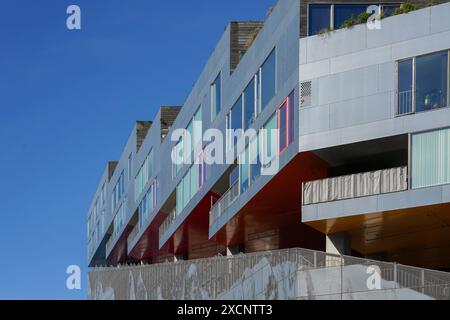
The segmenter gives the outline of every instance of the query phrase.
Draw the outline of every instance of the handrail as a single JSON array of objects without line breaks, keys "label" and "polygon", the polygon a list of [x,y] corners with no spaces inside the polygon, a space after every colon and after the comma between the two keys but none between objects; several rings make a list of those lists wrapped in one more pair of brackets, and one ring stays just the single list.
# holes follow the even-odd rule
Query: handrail
[{"label": "handrail", "polygon": [[[349,256],[344,256],[306,249],[297,248],[281,250],[212,258],[147,265],[124,265],[116,267],[105,267],[93,268],[89,274],[90,288],[95,288],[98,281],[107,283],[115,290],[115,299],[127,299],[131,271],[134,279],[142,279],[148,299],[166,298],[182,298],[186,292],[185,287],[192,283],[194,273],[196,286],[210,299],[230,298],[226,293],[247,281],[258,277],[249,277],[250,273],[254,274],[265,269],[264,273],[279,270],[275,273],[283,277],[277,281],[292,283],[293,277],[297,276],[299,272],[305,272],[311,282],[327,278],[327,285],[318,285],[312,293],[301,291],[296,292],[298,298],[307,298],[325,296],[346,298],[342,295],[351,295],[355,293],[367,293],[391,291],[396,292],[403,289],[409,289],[421,294],[423,298],[450,299],[450,273],[413,267],[390,262],[385,262]],[[369,267],[373,269],[378,269],[381,279],[381,287],[373,289],[366,287],[366,280],[361,281],[357,279],[365,279],[370,275],[367,271]],[[260,285],[260,291],[268,288]]]},{"label": "handrail", "polygon": [[211,207],[209,217],[210,226],[212,226],[222,215],[234,202],[238,198],[240,194],[239,185],[239,181],[236,181],[222,196],[215,204]]}]

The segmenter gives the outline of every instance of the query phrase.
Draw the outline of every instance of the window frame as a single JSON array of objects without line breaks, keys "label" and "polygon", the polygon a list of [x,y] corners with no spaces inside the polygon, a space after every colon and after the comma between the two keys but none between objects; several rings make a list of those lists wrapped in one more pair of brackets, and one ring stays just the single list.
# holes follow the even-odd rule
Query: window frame
[{"label": "window frame", "polygon": [[[290,99],[291,95],[294,95],[293,98],[294,104],[295,102],[295,90],[288,95],[276,109],[277,124],[278,134],[278,144],[277,148],[278,156],[281,156],[295,139],[295,132],[293,133],[292,142],[290,138],[291,108],[295,108],[295,105],[291,107]],[[281,109],[286,106],[285,117],[285,131],[286,129],[285,136],[285,145],[281,147],[281,130],[280,132],[281,126]],[[294,119],[291,120],[295,127],[295,110],[293,110],[292,115]]]},{"label": "window frame", "polygon": [[[259,68],[258,72],[257,73],[259,79],[258,80],[257,85],[259,86],[258,91],[259,95],[257,95],[258,100],[257,103],[258,107],[257,111],[257,115],[259,115],[267,106],[274,97],[276,97],[278,90],[277,86],[278,74],[277,72],[278,68],[278,59],[277,46],[276,46],[272,48],[272,49],[266,57],[264,61]],[[267,101],[266,105],[263,105],[263,93],[264,95],[263,87],[264,75],[263,68],[266,63],[269,59],[271,56],[273,52],[274,56],[274,92],[272,97]]]},{"label": "window frame", "polygon": [[[223,86],[222,71],[219,71],[218,75],[213,80],[210,85],[211,106],[211,122],[212,122],[218,117],[221,112],[223,108],[222,107],[223,97],[222,90]],[[218,110],[216,103],[217,101],[217,91],[213,91],[218,87],[217,84],[217,80],[220,80],[220,85],[219,87],[220,95],[219,101],[220,105]]]},{"label": "window frame", "polygon": [[[444,107],[438,108],[434,110],[430,110],[420,111],[420,113],[442,109],[450,107],[450,49],[443,49],[445,50],[440,50],[426,53],[410,57],[397,60],[395,64],[395,117],[405,116],[417,113],[416,93],[417,87],[417,76],[416,72],[417,70],[416,66],[417,58],[442,52],[447,52],[447,86],[446,103]],[[412,62],[412,84],[411,88],[412,92],[412,101],[411,112],[399,114],[399,110],[398,98],[399,90],[399,63],[410,60],[413,61]]]}]

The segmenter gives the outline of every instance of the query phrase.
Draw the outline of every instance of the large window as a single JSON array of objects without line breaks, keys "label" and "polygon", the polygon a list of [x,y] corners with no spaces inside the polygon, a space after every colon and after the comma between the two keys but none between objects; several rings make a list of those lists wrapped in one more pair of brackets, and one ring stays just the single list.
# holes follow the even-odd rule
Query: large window
[{"label": "large window", "polygon": [[147,192],[139,205],[139,222],[140,228],[147,221],[150,215],[154,210],[156,208],[157,200],[157,179],[155,179],[150,186],[149,190]]},{"label": "large window", "polygon": [[238,159],[239,163],[239,172],[240,190],[240,194],[244,193],[248,188],[250,183],[250,169],[249,152],[249,148],[247,147],[240,155]]},{"label": "large window", "polygon": [[314,5],[310,5],[309,9],[308,26],[308,35],[314,35],[318,33],[323,30],[329,30],[330,26],[331,5],[327,4],[318,4]]},{"label": "large window", "polygon": [[114,233],[114,237],[118,236],[121,230],[125,223],[126,219],[126,210],[125,201],[120,207],[117,212],[116,217],[115,215],[113,225],[114,229],[113,231]]},{"label": "large window", "polygon": [[[227,150],[230,150],[233,145],[236,149],[238,138],[234,132],[234,131],[239,129],[243,129],[243,98],[241,94],[238,99],[235,103],[230,111],[227,115],[226,122],[226,138]],[[232,132],[227,130],[234,130]]]},{"label": "large window", "polygon": [[128,181],[130,181],[132,176],[132,153],[130,153],[128,159]]},{"label": "large window", "polygon": [[355,18],[360,14],[366,11],[369,5],[365,4],[340,4],[338,5],[334,5],[334,26],[333,24],[334,29],[339,29],[345,21],[351,18]]},{"label": "large window", "polygon": [[397,109],[399,114],[404,114],[413,112],[413,59],[408,59],[398,62],[398,96]]},{"label": "large window", "polygon": [[259,76],[261,88],[260,87],[261,93],[261,109],[264,109],[270,101],[274,96],[276,91],[276,50],[274,49],[266,60],[262,66],[260,70],[260,76]]},{"label": "large window", "polygon": [[206,166],[203,157],[203,151],[199,156],[199,157],[191,167],[177,186],[176,191],[176,213],[178,216],[196,194],[203,186],[204,182],[206,178]]},{"label": "large window", "polygon": [[448,78],[449,74],[448,69],[449,66],[448,61],[448,50],[399,61],[397,65],[398,74],[397,85],[397,114],[400,115],[415,112],[420,112],[442,108],[447,106],[448,102],[448,87],[449,83]]},{"label": "large window", "polygon": [[412,188],[416,188],[425,187],[450,183],[450,129],[444,129],[421,133],[412,135],[412,144],[411,148],[412,152],[411,158],[412,162],[412,169],[411,173],[412,179]]},{"label": "large window", "polygon": [[147,156],[144,161],[144,162],[139,170],[137,175],[135,179],[135,201],[139,198],[143,191],[147,183],[152,176],[153,174],[153,150],[150,150],[149,154]]},{"label": "large window", "polygon": [[203,133],[202,124],[202,106],[199,106],[191,120],[186,128],[186,129],[190,136],[191,141],[190,145],[182,138],[178,141],[174,148],[175,154],[180,155],[183,160],[182,163],[177,163],[173,162],[172,167],[172,175],[174,179],[176,177],[183,166],[184,163],[189,163],[192,161],[187,161],[187,157],[191,155],[191,159],[195,158],[198,155],[192,152],[202,149],[202,137]]},{"label": "large window", "polygon": [[254,122],[256,109],[256,101],[255,78],[253,78],[248,85],[244,91],[244,130],[247,130],[252,124]]},{"label": "large window", "polygon": [[445,107],[447,104],[447,85],[448,63],[448,51],[421,56],[416,58],[416,112],[418,112]]},{"label": "large window", "polygon": [[278,146],[278,142],[277,125],[277,117],[275,113],[266,123],[264,126],[264,134],[262,137],[262,142],[263,150],[262,154],[264,159],[262,163],[266,166],[270,164],[270,162],[274,159],[277,154]]},{"label": "large window", "polygon": [[219,74],[214,81],[211,86],[211,120],[213,121],[220,112],[221,110],[221,73],[219,73]]},{"label": "large window", "polygon": [[277,109],[277,124],[279,131],[279,153],[281,154],[289,145],[293,141],[294,135],[294,110],[295,106],[294,105],[295,101],[294,96],[294,91],[283,102]]},{"label": "large window", "polygon": [[125,190],[124,185],[124,172],[122,171],[121,175],[120,175],[118,180],[114,188],[113,187],[112,198],[112,211],[114,211],[117,207],[118,204],[121,200]]}]

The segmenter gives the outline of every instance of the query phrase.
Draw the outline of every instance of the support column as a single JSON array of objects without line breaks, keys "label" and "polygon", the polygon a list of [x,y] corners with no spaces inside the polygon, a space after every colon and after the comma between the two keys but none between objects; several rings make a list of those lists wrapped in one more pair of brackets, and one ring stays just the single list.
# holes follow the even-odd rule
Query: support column
[{"label": "support column", "polygon": [[328,234],[326,237],[326,251],[327,253],[343,255],[351,255],[351,238],[349,234],[344,232],[340,232],[342,233]]},{"label": "support column", "polygon": [[244,252],[243,247],[243,245],[237,245],[233,246],[228,246],[226,249],[226,254],[227,256],[231,256],[239,254]]},{"label": "support column", "polygon": [[174,262],[188,260],[188,256],[187,253],[180,253],[182,254],[178,254],[174,255]]}]

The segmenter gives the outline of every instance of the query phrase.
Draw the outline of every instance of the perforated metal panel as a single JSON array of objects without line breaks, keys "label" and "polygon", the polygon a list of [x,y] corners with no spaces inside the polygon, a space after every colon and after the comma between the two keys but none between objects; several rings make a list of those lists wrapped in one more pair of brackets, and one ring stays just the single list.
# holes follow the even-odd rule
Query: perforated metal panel
[{"label": "perforated metal panel", "polygon": [[312,90],[311,85],[312,87],[311,81],[305,81],[300,83],[300,106],[303,107],[311,106],[311,92]]}]

